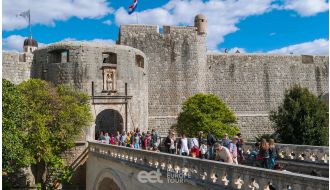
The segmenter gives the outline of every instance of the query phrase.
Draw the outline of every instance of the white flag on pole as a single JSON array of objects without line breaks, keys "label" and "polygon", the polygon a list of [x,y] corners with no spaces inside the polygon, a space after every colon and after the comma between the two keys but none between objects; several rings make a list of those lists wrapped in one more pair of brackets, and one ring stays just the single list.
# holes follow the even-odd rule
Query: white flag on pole
[{"label": "white flag on pole", "polygon": [[30,10],[28,10],[23,12],[22,12],[16,15],[16,17],[20,16],[24,18],[29,18],[30,16]]}]

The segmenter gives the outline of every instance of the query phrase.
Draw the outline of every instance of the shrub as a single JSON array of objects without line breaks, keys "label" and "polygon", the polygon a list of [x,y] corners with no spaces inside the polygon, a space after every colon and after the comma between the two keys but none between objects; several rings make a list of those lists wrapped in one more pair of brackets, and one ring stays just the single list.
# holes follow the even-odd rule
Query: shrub
[{"label": "shrub", "polygon": [[328,127],[329,123],[328,118],[328,109],[326,104],[320,100],[313,94],[309,92],[307,88],[303,88],[299,86],[295,85],[290,89],[285,92],[285,96],[283,101],[281,105],[279,106],[277,111],[272,111],[270,115],[270,120],[274,122],[273,126],[275,130],[279,137],[280,142],[285,143],[294,144],[317,145],[321,145],[328,146]]},{"label": "shrub", "polygon": [[218,137],[222,137],[226,132],[230,136],[236,135],[239,131],[238,126],[235,126],[237,119],[235,115],[229,108],[220,98],[215,95],[211,94],[205,94],[199,93],[189,98],[184,102],[182,107],[182,111],[179,115],[177,124],[174,127],[179,134],[184,133],[188,136],[197,136],[199,131],[203,131],[206,135],[209,131]]}]

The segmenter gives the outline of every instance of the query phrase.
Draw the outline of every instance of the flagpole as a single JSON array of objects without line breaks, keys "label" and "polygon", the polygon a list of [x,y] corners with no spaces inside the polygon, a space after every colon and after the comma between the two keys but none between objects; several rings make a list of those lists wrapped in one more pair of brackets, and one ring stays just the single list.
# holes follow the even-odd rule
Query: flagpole
[{"label": "flagpole", "polygon": [[136,8],[136,14],[137,24],[139,24],[138,19],[138,5]]},{"label": "flagpole", "polygon": [[30,11],[29,9],[29,28],[30,32],[29,30],[30,34],[30,38],[32,39],[32,33],[31,24],[30,19],[31,21],[30,16],[31,18]]}]

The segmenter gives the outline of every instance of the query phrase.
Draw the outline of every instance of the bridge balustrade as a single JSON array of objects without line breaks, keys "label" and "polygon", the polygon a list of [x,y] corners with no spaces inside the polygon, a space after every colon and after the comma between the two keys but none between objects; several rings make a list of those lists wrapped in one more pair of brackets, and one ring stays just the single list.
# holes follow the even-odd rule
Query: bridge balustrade
[{"label": "bridge balustrade", "polygon": [[[329,147],[325,146],[318,146],[304,145],[288,144],[284,144],[276,143],[276,147],[278,150],[279,158],[283,160],[296,161],[305,162],[328,165],[329,161]],[[243,146],[243,152],[247,155],[251,153],[251,152],[254,148],[254,142],[246,142]],[[159,141],[162,150],[164,150],[164,146],[163,141],[167,138],[165,137],[160,137],[160,143]],[[178,141],[181,138],[177,138],[177,143]],[[221,143],[221,140],[217,142]]]},{"label": "bridge balustrade", "polygon": [[[301,161],[314,163],[323,164],[328,164],[329,162],[329,147],[323,146],[300,145],[291,144],[276,144],[276,148],[278,149],[278,152],[280,159],[287,160]],[[255,144],[251,142],[247,142],[243,147],[243,149],[244,153],[249,154],[253,149],[254,145]]]},{"label": "bridge balustrade", "polygon": [[196,158],[182,156],[144,150],[139,150],[121,146],[103,144],[96,142],[89,142],[89,149],[90,153],[95,155],[100,158],[117,161],[133,167],[143,168],[143,169],[148,171],[160,169],[161,172],[166,175],[168,171],[172,171],[186,175],[191,174],[187,182],[193,184],[198,185],[205,188],[218,189],[226,188],[231,189],[269,189],[272,187],[278,190],[288,189],[301,190],[318,190],[329,189],[329,182],[328,178],[317,177],[283,171],[276,171],[242,165],[236,165],[209,160],[203,160]]}]

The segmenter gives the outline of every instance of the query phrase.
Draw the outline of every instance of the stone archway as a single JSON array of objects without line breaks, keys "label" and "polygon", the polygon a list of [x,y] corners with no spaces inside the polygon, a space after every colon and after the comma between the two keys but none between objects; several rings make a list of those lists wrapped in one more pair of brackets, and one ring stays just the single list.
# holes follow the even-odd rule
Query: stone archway
[{"label": "stone archway", "polygon": [[93,190],[127,190],[127,188],[125,184],[121,179],[121,178],[117,172],[114,169],[110,168],[104,168],[106,169],[102,169],[98,174],[95,179],[93,187]]},{"label": "stone archway", "polygon": [[111,133],[115,135],[116,133],[116,131],[122,132],[123,130],[123,118],[119,112],[115,110],[111,109],[107,109],[102,111],[96,116],[95,125],[95,134],[97,134],[101,131],[108,132],[110,136]]},{"label": "stone archway", "polygon": [[113,179],[109,178],[106,177],[105,179],[104,177],[98,186],[98,190],[120,190],[120,189],[116,183]]}]

